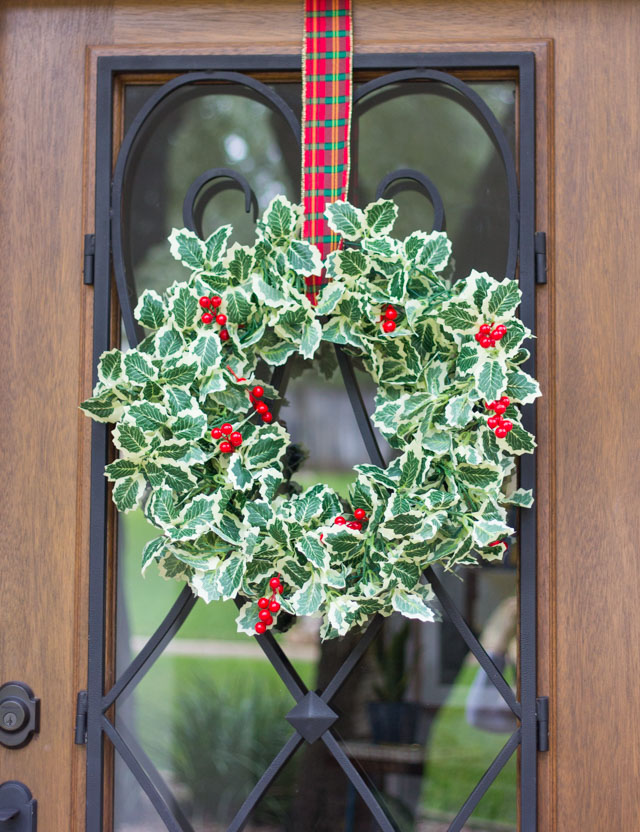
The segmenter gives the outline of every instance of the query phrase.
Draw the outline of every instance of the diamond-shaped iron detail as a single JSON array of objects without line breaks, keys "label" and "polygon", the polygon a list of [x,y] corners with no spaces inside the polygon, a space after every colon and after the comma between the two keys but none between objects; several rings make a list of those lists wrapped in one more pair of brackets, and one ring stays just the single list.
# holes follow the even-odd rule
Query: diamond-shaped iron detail
[{"label": "diamond-shaped iron detail", "polygon": [[326,730],[338,719],[338,715],[313,691],[309,691],[292,709],[285,718],[309,744],[319,739]]}]

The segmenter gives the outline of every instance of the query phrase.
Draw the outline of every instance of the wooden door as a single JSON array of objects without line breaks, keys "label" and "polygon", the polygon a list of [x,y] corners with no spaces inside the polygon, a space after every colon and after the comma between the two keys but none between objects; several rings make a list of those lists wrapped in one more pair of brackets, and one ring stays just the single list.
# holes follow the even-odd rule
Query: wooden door
[{"label": "wooden door", "polygon": [[[537,290],[538,374],[545,393],[538,410],[538,694],[550,696],[550,752],[538,756],[539,830],[635,830],[639,824],[637,789],[639,622],[635,588],[638,529],[636,385],[639,245],[632,233],[638,214],[634,154],[637,144],[640,11],[632,1],[539,2],[385,3],[356,1],[356,50],[360,52],[533,51],[536,65],[536,229],[547,233],[549,282]],[[125,2],[66,4],[51,2],[3,3],[2,52],[2,307],[4,314],[0,350],[3,368],[2,533],[0,681],[25,681],[41,701],[41,732],[21,750],[0,747],[0,779],[25,782],[37,800],[39,832],[85,829],[85,747],[73,744],[77,692],[86,688],[87,666],[90,427],[76,408],[91,386],[93,288],[82,284],[83,234],[93,232],[97,57],[105,55],[244,54],[298,54],[302,24],[300,3]]]}]

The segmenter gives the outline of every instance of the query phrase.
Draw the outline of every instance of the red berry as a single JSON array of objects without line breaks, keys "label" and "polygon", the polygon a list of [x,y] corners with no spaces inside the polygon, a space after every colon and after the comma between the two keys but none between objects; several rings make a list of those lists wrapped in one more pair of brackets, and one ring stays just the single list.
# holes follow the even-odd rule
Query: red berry
[{"label": "red berry", "polygon": [[211,324],[213,320],[213,316],[210,312],[206,312],[202,314],[201,319],[202,323],[206,324],[207,325]]},{"label": "red berry", "polygon": [[495,405],[493,409],[496,415],[500,416],[505,412],[507,408],[505,404],[500,401]]},{"label": "red berry", "polygon": [[392,320],[385,320],[382,326],[383,330],[385,333],[389,333],[393,332],[396,328],[396,323]]},{"label": "red berry", "polygon": [[490,410],[494,410],[495,407],[497,403],[495,400],[490,402],[485,403],[485,405],[486,409]]},{"label": "red berry", "polygon": [[208,296],[203,296],[199,299],[199,303],[201,307],[206,309],[209,308],[211,302]]},{"label": "red berry", "polygon": [[507,327],[501,324],[496,326],[491,335],[495,340],[500,340],[507,334]]},{"label": "red berry", "polygon": [[240,433],[236,431],[230,434],[229,438],[233,446],[237,447],[242,444],[243,438]]},{"label": "red berry", "polygon": [[254,629],[255,629],[256,633],[260,634],[264,634],[266,631],[266,624],[261,621],[258,621],[255,625]]},{"label": "red berry", "polygon": [[500,417],[495,415],[487,419],[487,424],[491,429],[495,429],[500,423]]},{"label": "red berry", "polygon": [[389,306],[385,311],[385,318],[388,320],[395,321],[398,316],[398,312],[393,306]]},{"label": "red berry", "polygon": [[354,517],[358,520],[364,520],[366,517],[366,512],[365,510],[361,508],[357,508],[354,512]]},{"label": "red berry", "polygon": [[256,411],[260,414],[264,414],[268,412],[268,406],[263,402],[258,402],[255,406]]},{"label": "red berry", "polygon": [[269,584],[270,587],[275,590],[275,589],[281,585],[281,582],[279,577],[275,576],[270,579]]},{"label": "red berry", "polygon": [[231,424],[229,423],[224,423],[220,428],[220,429],[225,435],[229,435],[233,432],[233,428]]},{"label": "red berry", "polygon": [[275,600],[272,600],[269,604],[268,608],[272,613],[276,613],[280,610],[281,606],[279,602]]},{"label": "red berry", "polygon": [[501,439],[505,438],[508,432],[509,431],[502,426],[500,426],[496,428],[495,433],[496,437]]},{"label": "red berry", "polygon": [[231,453],[233,449],[233,447],[230,442],[226,441],[222,441],[224,442],[221,442],[219,447],[221,452],[226,454],[227,453]]},{"label": "red berry", "polygon": [[257,602],[258,606],[261,610],[266,609],[269,607],[269,601],[266,597],[262,597]]},{"label": "red berry", "polygon": [[266,624],[269,625],[271,624],[273,620],[271,614],[268,609],[264,609],[259,612],[259,619]]},{"label": "red berry", "polygon": [[227,323],[227,316],[223,313],[219,313],[216,317],[216,323],[222,326]]},{"label": "red berry", "polygon": [[501,397],[500,402],[506,406],[507,407],[511,404],[509,397],[505,395]]},{"label": "red berry", "polygon": [[337,525],[342,525],[346,524],[346,520],[343,516],[339,515],[334,520],[334,524]]},{"label": "red berry", "polygon": [[211,431],[211,435],[213,439],[217,440],[221,438],[222,436],[222,431],[218,428],[213,428]]},{"label": "red berry", "polygon": [[229,340],[229,333],[227,329],[221,329],[219,333],[220,340],[225,341]]},{"label": "red berry", "polygon": [[482,347],[486,349],[494,345],[494,342],[492,342],[492,339],[486,336],[482,336],[479,342],[481,346]]},{"label": "red berry", "polygon": [[484,324],[479,327],[479,334],[484,336],[488,336],[491,332],[491,326],[488,324]]},{"label": "red berry", "polygon": [[277,591],[278,594],[282,594],[283,590],[282,584],[281,586],[280,584],[274,591],[274,595]]},{"label": "red berry", "polygon": [[508,432],[510,432],[513,428],[513,422],[510,420],[506,419],[501,422],[501,427]]},{"label": "red berry", "polygon": [[269,412],[262,414],[262,418],[263,422],[267,423],[271,423],[273,420],[273,415]]},{"label": "red berry", "polygon": [[218,296],[213,296],[211,299],[211,304],[214,308],[218,308],[221,304],[222,302],[222,298]]},{"label": "red berry", "polygon": [[361,530],[362,528],[362,523],[355,521],[347,523],[347,527],[356,530]]},{"label": "red berry", "polygon": [[256,397],[257,398],[261,398],[264,394],[264,390],[262,386],[258,385],[256,385],[252,390],[252,395]]},{"label": "red berry", "polygon": [[480,343],[484,336],[480,333],[479,332],[474,335],[475,340],[479,343]]},{"label": "red berry", "polygon": [[496,341],[493,337],[489,337],[490,344],[488,345],[491,347],[495,347]]}]

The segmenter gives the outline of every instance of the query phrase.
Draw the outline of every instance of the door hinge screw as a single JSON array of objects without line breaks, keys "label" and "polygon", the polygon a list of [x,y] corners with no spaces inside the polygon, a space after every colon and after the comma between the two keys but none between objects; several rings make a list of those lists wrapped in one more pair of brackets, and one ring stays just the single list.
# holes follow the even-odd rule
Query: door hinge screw
[{"label": "door hinge screw", "polygon": [[547,284],[547,264],[546,241],[546,232],[536,232],[534,236],[535,268],[535,279],[537,284]]},{"label": "door hinge screw", "polygon": [[94,281],[95,237],[95,234],[86,234],[84,237],[84,254],[83,277],[83,281],[85,285],[93,285]]},{"label": "door hinge screw", "polygon": [[82,745],[86,743],[87,739],[87,723],[88,701],[88,694],[86,690],[81,690],[77,695],[75,726],[75,734],[74,741],[76,745]]},{"label": "door hinge screw", "polygon": [[544,752],[549,751],[549,698],[545,696],[536,699],[537,736],[537,746],[539,751]]}]

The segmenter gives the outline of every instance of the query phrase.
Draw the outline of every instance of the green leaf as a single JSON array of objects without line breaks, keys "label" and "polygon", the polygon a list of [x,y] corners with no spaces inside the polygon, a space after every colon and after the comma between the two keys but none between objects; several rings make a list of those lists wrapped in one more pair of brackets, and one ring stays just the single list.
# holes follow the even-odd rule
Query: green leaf
[{"label": "green leaf", "polygon": [[135,425],[121,421],[114,430],[113,435],[113,440],[116,447],[124,452],[128,455],[137,458],[142,457],[147,450],[148,452],[150,446],[147,438],[141,429]]},{"label": "green leaf", "polygon": [[242,457],[247,467],[251,470],[265,467],[277,463],[285,453],[289,438],[283,428],[279,425],[274,425],[268,428],[262,428],[254,433],[248,442],[241,447]]},{"label": "green leaf", "polygon": [[162,373],[162,380],[168,385],[172,385],[176,387],[189,387],[194,381],[198,371],[198,365],[196,361],[191,359],[190,363],[183,362],[174,367],[164,369]]},{"label": "green leaf", "polygon": [[157,378],[157,373],[150,360],[147,356],[134,349],[124,355],[124,362],[125,370],[128,380],[135,384],[144,385],[147,381]]},{"label": "green leaf", "polygon": [[161,467],[165,484],[178,494],[188,491],[196,485],[197,481],[195,477],[188,468],[177,465],[164,463]]},{"label": "green leaf", "polygon": [[268,232],[268,236],[272,240],[274,244],[279,246],[290,239],[296,230],[300,215],[300,210],[298,206],[294,206],[282,196],[276,196],[271,201],[264,214],[263,221]]},{"label": "green leaf", "polygon": [[447,264],[451,253],[452,247],[450,242],[445,232],[438,231],[434,231],[426,237],[416,259],[416,265],[420,267],[425,267],[436,273],[442,271]]},{"label": "green leaf", "polygon": [[174,293],[169,303],[169,309],[177,328],[181,330],[189,329],[194,326],[199,309],[198,301],[190,288],[186,284],[182,284]]},{"label": "green leaf", "polygon": [[509,495],[501,500],[502,503],[508,505],[513,505],[524,508],[529,508],[533,505],[534,499],[532,490],[519,488]]},{"label": "green leaf", "polygon": [[[191,581],[191,586],[195,593],[207,603],[214,601],[220,600],[222,596],[219,589],[218,580],[219,564],[218,567],[208,570],[196,570]],[[255,606],[246,603],[246,607]],[[256,621],[258,610],[256,606]]]},{"label": "green leaf", "polygon": [[489,359],[476,367],[475,376],[477,389],[481,395],[489,401],[491,401],[499,397],[504,390],[507,380],[503,367],[498,360]]},{"label": "green leaf", "polygon": [[310,532],[297,541],[297,547],[311,564],[319,569],[328,569],[330,560],[328,551],[319,540],[317,532]]},{"label": "green leaf", "polygon": [[315,317],[312,320],[304,325],[300,342],[300,353],[304,358],[309,359],[313,357],[322,339],[322,327]]},{"label": "green leaf", "polygon": [[489,487],[498,485],[502,479],[502,475],[499,469],[495,466],[487,464],[482,465],[473,465],[466,463],[461,463],[455,470],[456,479],[465,484],[473,488],[482,489]]},{"label": "green leaf", "polygon": [[397,218],[398,208],[396,204],[391,200],[380,199],[375,202],[368,204],[365,209],[365,219],[369,232],[371,236],[385,236],[389,235]]},{"label": "green leaf", "polygon": [[531,453],[535,449],[536,445],[534,436],[523,428],[518,424],[514,424],[513,428],[504,439],[497,439],[498,443],[502,448],[505,444],[514,454]]},{"label": "green leaf", "polygon": [[432,509],[448,508],[459,500],[458,496],[449,492],[437,489],[431,489],[425,494],[424,499],[427,506]]},{"label": "green leaf", "polygon": [[154,490],[145,507],[145,512],[156,524],[163,528],[173,530],[173,525],[177,517],[177,512],[174,497],[172,490],[166,487],[161,488]]},{"label": "green leaf", "polygon": [[335,308],[341,299],[345,288],[344,284],[340,283],[329,283],[322,288],[315,310],[316,316],[322,316],[330,314]]},{"label": "green leaf", "polygon": [[297,351],[297,346],[283,341],[267,347],[260,348],[260,354],[267,363],[273,366],[280,366],[285,363],[290,356]]},{"label": "green leaf", "polygon": [[328,204],[324,212],[330,228],[341,235],[345,239],[351,241],[357,241],[362,235],[364,231],[366,223],[364,213],[359,209],[344,201],[339,200]]},{"label": "green leaf", "polygon": [[178,229],[174,228],[169,236],[170,250],[173,257],[177,260],[181,261],[183,265],[193,270],[202,269],[204,265],[206,253],[204,243],[199,239],[195,233],[186,229]]},{"label": "green leaf", "polygon": [[162,298],[155,290],[145,290],[142,294],[135,308],[134,313],[135,318],[147,329],[156,330],[162,326],[166,320],[167,314]]},{"label": "green leaf", "polygon": [[408,272],[403,268],[401,267],[394,272],[389,282],[388,289],[390,299],[400,303],[404,300],[406,292],[408,277],[409,277]]},{"label": "green leaf", "polygon": [[328,548],[331,553],[336,555],[338,560],[345,558],[349,558],[361,550],[364,544],[364,538],[361,532],[348,529],[343,526],[341,527],[331,527],[325,534],[323,542]]},{"label": "green leaf", "polygon": [[229,250],[225,258],[225,265],[235,284],[244,284],[249,278],[254,266],[254,259],[252,250],[237,243],[235,243]]},{"label": "green leaf", "polygon": [[517,350],[524,339],[530,334],[522,322],[516,319],[511,319],[507,325],[507,332],[499,343],[500,349],[506,353],[511,353]]},{"label": "green leaf", "polygon": [[456,302],[452,301],[443,306],[439,318],[449,331],[456,332],[471,333],[478,327],[478,313],[465,301]]},{"label": "green leaf", "polygon": [[373,238],[365,238],[362,242],[363,249],[371,256],[377,259],[389,262],[394,261],[398,258],[399,252],[399,246],[396,240],[386,237],[375,237]]},{"label": "green leaf", "polygon": [[319,249],[306,241],[298,240],[293,240],[287,251],[287,261],[291,269],[298,274],[304,276],[319,275],[322,269],[322,259]]},{"label": "green leaf", "polygon": [[103,353],[100,357],[98,368],[98,380],[104,384],[112,385],[119,381],[122,376],[122,365],[123,353],[118,349],[114,349]]},{"label": "green leaf", "polygon": [[489,519],[482,517],[475,522],[473,527],[472,534],[473,540],[476,546],[483,548],[488,546],[492,542],[507,535],[512,534],[514,530],[501,520],[497,519]]},{"label": "green leaf", "polygon": [[429,608],[421,596],[402,589],[396,589],[391,596],[391,604],[394,610],[411,619],[416,619],[427,622],[435,620],[435,614],[431,608]]},{"label": "green leaf", "polygon": [[305,616],[312,615],[318,611],[325,597],[325,589],[320,576],[313,574],[305,584],[298,590],[293,595],[290,600],[291,606],[297,615]]},{"label": "green leaf", "polygon": [[233,487],[243,492],[252,486],[253,480],[252,472],[244,466],[239,455],[234,454],[228,466],[228,475]]},{"label": "green leaf", "polygon": [[96,421],[103,422],[117,422],[121,417],[125,403],[111,390],[107,390],[97,396],[91,397],[83,402],[79,407]]},{"label": "green leaf", "polygon": [[368,256],[360,250],[354,249],[347,249],[335,251],[333,263],[336,276],[358,277],[367,273],[371,264]]},{"label": "green leaf", "polygon": [[232,323],[239,324],[246,323],[253,309],[250,299],[246,292],[240,288],[235,288],[227,291],[224,296],[224,306],[228,319]]},{"label": "green leaf", "polygon": [[477,348],[472,344],[462,346],[459,352],[456,364],[458,371],[463,375],[468,374],[477,364],[480,357]]},{"label": "green leaf", "polygon": [[448,424],[453,427],[465,427],[473,417],[473,405],[466,394],[450,397],[445,409],[445,416]]},{"label": "green leaf", "polygon": [[253,290],[257,297],[261,301],[267,306],[274,308],[286,307],[291,305],[291,300],[284,294],[282,290],[266,282],[260,275],[254,274],[252,277],[252,284]]},{"label": "green leaf", "polygon": [[171,424],[171,430],[174,437],[179,440],[191,441],[203,438],[207,425],[206,417],[203,412],[195,411],[182,414],[174,419]]},{"label": "green leaf", "polygon": [[105,467],[105,474],[110,481],[115,481],[119,479],[136,475],[139,471],[139,465],[135,462],[129,459],[117,459]]},{"label": "green leaf", "polygon": [[533,402],[540,394],[540,389],[537,381],[523,371],[516,371],[508,374],[507,379],[506,395],[514,402],[525,404]]},{"label": "green leaf", "polygon": [[184,342],[181,335],[174,329],[168,328],[156,337],[156,342],[157,353],[160,357],[165,358],[174,355],[182,350],[184,346]]},{"label": "green leaf", "polygon": [[142,402],[134,403],[129,407],[127,416],[132,419],[137,426],[146,432],[155,432],[165,425],[167,421],[167,414],[165,410],[162,406],[144,401]]},{"label": "green leaf", "polygon": [[308,489],[292,502],[293,513],[296,521],[303,523],[307,523],[320,515],[323,509],[322,493],[325,487],[321,485]]},{"label": "green leaf", "polygon": [[194,353],[199,359],[200,369],[203,371],[219,366],[221,353],[221,343],[218,334],[200,334],[190,346]]},{"label": "green leaf", "polygon": [[237,594],[242,584],[245,570],[245,559],[241,556],[230,556],[220,567],[218,573],[218,585],[223,598],[227,599],[234,598]]},{"label": "green leaf", "polygon": [[507,316],[516,309],[520,302],[521,292],[516,281],[506,279],[498,284],[490,291],[487,308],[489,313],[495,320]]},{"label": "green leaf", "polygon": [[238,632],[251,636],[255,636],[255,625],[259,619],[258,617],[259,609],[255,603],[247,602],[242,607],[238,615],[235,620]]},{"label": "green leaf", "polygon": [[113,490],[112,498],[118,510],[126,513],[138,507],[139,502],[143,495],[146,483],[144,476],[138,475],[130,477],[126,477],[118,481]]},{"label": "green leaf", "polygon": [[415,533],[422,527],[424,520],[424,516],[415,511],[398,514],[392,518],[385,519],[384,523],[379,526],[379,531],[383,537],[390,540],[394,538],[407,537]]},{"label": "green leaf", "polygon": [[394,561],[385,561],[382,566],[382,573],[385,578],[395,586],[399,585],[405,589],[411,590],[419,583],[421,571],[417,563],[413,561],[403,560],[398,560]]},{"label": "green leaf", "polygon": [[244,516],[248,525],[264,529],[274,516],[273,511],[270,504],[262,501],[255,500],[246,503],[243,510]]},{"label": "green leaf", "polygon": [[141,571],[143,575],[150,563],[154,560],[158,560],[164,556],[167,542],[166,538],[164,536],[160,536],[153,539],[144,545],[142,554]]},{"label": "green leaf", "polygon": [[229,237],[233,230],[231,225],[223,225],[217,229],[209,236],[205,242],[205,256],[208,266],[211,267],[224,256],[226,248],[226,244]]}]

